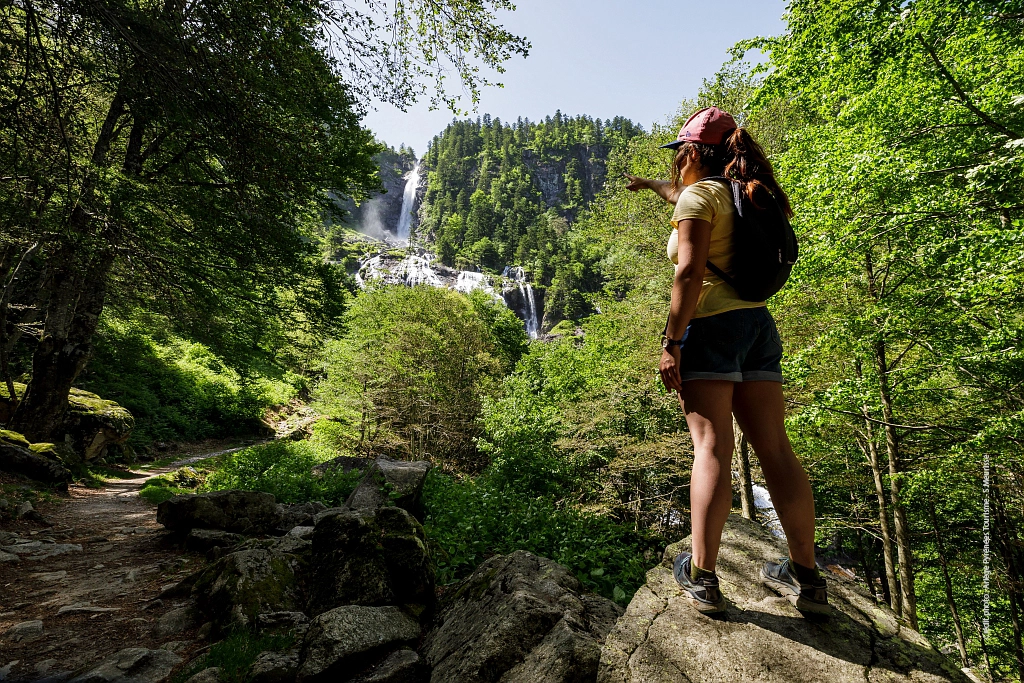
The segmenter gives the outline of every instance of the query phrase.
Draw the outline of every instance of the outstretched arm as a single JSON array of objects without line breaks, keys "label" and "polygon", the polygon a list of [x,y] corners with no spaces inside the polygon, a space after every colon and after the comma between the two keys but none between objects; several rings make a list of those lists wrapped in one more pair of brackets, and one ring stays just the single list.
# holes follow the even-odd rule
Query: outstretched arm
[{"label": "outstretched arm", "polygon": [[671,182],[667,181],[652,179],[648,179],[628,174],[623,175],[631,181],[627,185],[627,189],[634,192],[643,189],[648,189],[653,191],[661,197],[667,202],[674,205],[677,201],[683,187],[673,187]]}]

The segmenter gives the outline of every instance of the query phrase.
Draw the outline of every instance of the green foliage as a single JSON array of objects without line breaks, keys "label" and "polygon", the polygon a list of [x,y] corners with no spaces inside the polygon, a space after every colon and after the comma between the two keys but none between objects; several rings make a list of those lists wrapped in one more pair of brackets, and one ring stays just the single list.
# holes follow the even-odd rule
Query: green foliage
[{"label": "green foliage", "polygon": [[207,653],[172,677],[172,683],[183,683],[200,671],[213,667],[221,668],[219,680],[223,683],[241,683],[246,680],[249,670],[261,652],[286,650],[294,645],[295,637],[291,635],[283,635],[269,634],[259,635],[249,631],[237,630],[230,633],[228,637],[212,645]]},{"label": "green foliage", "polygon": [[80,386],[117,402],[132,413],[136,423],[132,443],[179,439],[189,440],[254,432],[260,428],[260,419],[267,406],[285,403],[295,395],[301,379],[272,365],[252,363],[242,367],[243,375],[204,345],[181,337],[172,332],[166,322],[154,316],[141,316],[125,320],[107,315],[101,322],[93,362],[81,377]]},{"label": "green foliage", "polygon": [[280,503],[299,503],[319,501],[329,506],[341,505],[356,487],[363,473],[357,470],[346,473],[331,469],[321,474],[313,474],[312,467],[336,456],[335,452],[318,449],[308,441],[275,441],[222,456],[217,467],[204,481],[202,490],[216,490],[237,489],[259,491],[273,494]]},{"label": "green foliage", "polygon": [[555,560],[569,568],[585,587],[624,605],[644,582],[647,569],[656,562],[665,539],[636,531],[616,523],[600,513],[584,511],[574,506],[560,506],[551,497],[535,496],[519,488],[502,485],[486,474],[476,480],[459,480],[433,469],[428,475],[423,494],[426,512],[425,529],[437,569],[438,584],[447,585],[465,577],[489,555],[524,550]]},{"label": "green foliage", "polygon": [[482,400],[496,390],[503,366],[513,362],[524,342],[518,320],[514,328],[510,315],[478,300],[444,289],[421,286],[412,288],[385,287],[364,292],[351,304],[346,336],[326,347],[325,377],[316,389],[317,403],[323,412],[352,426],[353,441],[347,447],[360,452],[395,453],[401,457],[434,459],[460,469],[472,470],[481,468],[474,441],[479,435],[478,417]]}]

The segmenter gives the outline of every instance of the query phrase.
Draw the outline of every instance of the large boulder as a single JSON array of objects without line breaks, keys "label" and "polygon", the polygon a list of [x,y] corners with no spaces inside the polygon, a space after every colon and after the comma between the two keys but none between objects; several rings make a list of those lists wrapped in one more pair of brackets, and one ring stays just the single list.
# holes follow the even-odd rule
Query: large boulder
[{"label": "large boulder", "polygon": [[431,608],[434,601],[434,574],[427,550],[423,527],[404,508],[384,507],[371,516],[344,507],[319,514],[313,533],[309,609],[314,614],[347,604],[370,605],[403,604],[418,612]]},{"label": "large boulder", "polygon": [[416,620],[395,606],[376,606],[345,605],[325,612],[312,621],[304,641],[302,659],[296,681],[340,680],[350,680],[353,675],[376,664],[379,659],[398,647],[416,643],[422,630]]},{"label": "large boulder", "polygon": [[758,524],[731,514],[725,528],[716,568],[730,608],[715,619],[699,613],[686,601],[672,574],[670,562],[680,550],[689,549],[689,538],[667,548],[663,564],[647,573],[647,584],[638,591],[606,640],[601,657],[598,683],[645,683],[657,681],[724,682],[756,681],[785,683],[850,682],[967,682],[968,678],[933,648],[920,634],[899,622],[894,613],[858,586],[828,578],[829,598],[836,612],[826,619],[805,618],[788,601],[760,584],[757,573],[765,561],[785,556],[787,549]]},{"label": "large boulder", "polygon": [[273,494],[251,491],[227,490],[201,494],[187,494],[176,496],[159,504],[157,510],[157,521],[170,530],[186,532],[194,528],[213,529],[245,534],[264,534],[275,530],[281,523],[281,515]]},{"label": "large boulder", "polygon": [[361,511],[365,514],[372,514],[383,506],[394,505],[402,508],[415,515],[419,515],[419,499],[426,476],[432,465],[425,461],[400,461],[381,457],[376,459],[365,476],[346,501],[345,506]]},{"label": "large boulder", "polygon": [[69,482],[74,478],[58,458],[54,444],[31,444],[20,434],[0,429],[0,470],[25,476],[38,481],[54,485],[59,489],[66,490]]},{"label": "large boulder", "polygon": [[583,592],[577,580],[564,566],[521,550],[511,554],[490,558],[446,597],[440,606],[435,628],[426,636],[421,652],[433,669],[431,683],[475,683],[494,682],[571,683],[593,681],[596,676],[602,641],[623,610],[609,600]]},{"label": "large boulder", "polygon": [[[91,392],[72,388],[69,395],[68,406],[62,424],[53,437],[59,442],[69,447],[76,459],[88,461],[104,457],[110,448],[120,446],[128,440],[134,427],[134,419],[130,412],[114,401],[106,400]],[[0,384],[0,424],[8,423],[13,415],[15,404],[4,385]],[[14,382],[15,394],[20,397],[25,394],[26,384]]]},{"label": "large boulder", "polygon": [[235,627],[254,628],[259,614],[271,612],[292,612],[301,610],[302,602],[299,578],[302,567],[302,561],[294,555],[266,549],[250,549],[229,553],[200,573],[190,590],[197,607],[218,629],[224,630]]}]

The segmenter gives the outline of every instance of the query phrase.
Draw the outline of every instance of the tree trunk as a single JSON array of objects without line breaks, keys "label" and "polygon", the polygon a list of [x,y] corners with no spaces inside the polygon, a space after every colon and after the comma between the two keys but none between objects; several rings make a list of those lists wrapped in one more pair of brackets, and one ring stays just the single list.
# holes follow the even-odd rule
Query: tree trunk
[{"label": "tree trunk", "polygon": [[733,417],[734,443],[739,473],[739,488],[741,503],[741,517],[752,520],[756,518],[751,476],[748,443],[746,437]]},{"label": "tree trunk", "polygon": [[[902,614],[902,605],[898,598],[899,592],[889,523],[888,508],[877,446],[868,407],[864,404],[860,409],[865,418],[865,430],[863,442],[859,444],[868,460],[871,468],[878,506],[879,524],[883,550],[884,578],[879,576],[883,583],[883,592],[891,608],[898,614]],[[861,362],[858,358],[855,368],[859,379],[862,375]]]},{"label": "tree trunk", "polygon": [[[60,429],[68,404],[70,388],[92,353],[92,340],[105,299],[108,275],[115,256],[115,245],[105,225],[95,225],[93,219],[97,175],[85,177],[77,200],[67,220],[66,233],[61,241],[46,246],[46,277],[42,286],[45,303],[45,317],[42,334],[33,356],[31,381],[11,421],[11,428],[20,432],[32,441],[48,441]],[[120,87],[110,103],[93,149],[91,163],[97,169],[109,167],[109,152],[119,132],[118,123],[125,113],[126,101]]]},{"label": "tree trunk", "polygon": [[995,485],[991,487],[992,497],[992,509],[994,513],[994,527],[999,538],[999,543],[1008,577],[1008,591],[1013,639],[1013,646],[1019,680],[1024,681],[1024,645],[1022,641],[1021,608],[1024,604],[1024,597],[1021,593],[1022,579],[1022,566],[1017,554],[1017,545],[1016,532],[1009,527],[1000,485]]},{"label": "tree trunk", "polygon": [[[899,442],[894,420],[885,339],[882,335],[883,322],[875,318],[874,324],[879,335],[873,344],[874,359],[878,376],[878,393],[881,401],[890,481],[890,492],[898,556],[902,613],[912,628],[917,629],[916,596],[914,587],[913,562],[909,536],[910,532],[905,509],[900,498],[901,485],[899,479],[901,469]],[[881,297],[875,279],[871,251],[867,251],[865,263],[869,292],[876,301]]]},{"label": "tree trunk", "polygon": [[880,339],[874,343],[875,357],[879,379],[879,393],[882,404],[882,414],[886,423],[884,427],[890,479],[890,497],[892,504],[899,565],[900,591],[903,615],[914,630],[918,628],[912,559],[906,510],[900,499],[901,484],[899,478],[900,468],[899,443],[895,427],[890,392],[884,340]]},{"label": "tree trunk", "polygon": [[934,501],[929,501],[929,511],[932,525],[935,536],[937,553],[944,580],[947,603],[950,608],[962,667],[968,667],[968,662],[962,625],[958,609],[953,595],[952,586],[945,554],[942,536],[935,513]]},{"label": "tree trunk", "polygon": [[50,441],[60,428],[66,411],[71,387],[91,355],[92,340],[105,299],[108,273],[114,258],[113,250],[98,253],[84,265],[73,252],[74,248],[70,245],[60,247],[49,259],[48,296],[43,334],[33,355],[32,378],[9,426],[33,442]]}]

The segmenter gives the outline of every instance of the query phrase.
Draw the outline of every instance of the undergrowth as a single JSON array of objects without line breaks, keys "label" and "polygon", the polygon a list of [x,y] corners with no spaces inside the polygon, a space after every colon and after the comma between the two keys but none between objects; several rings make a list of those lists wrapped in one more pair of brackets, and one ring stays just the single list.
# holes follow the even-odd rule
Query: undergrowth
[{"label": "undergrowth", "polygon": [[289,648],[296,642],[293,635],[258,635],[248,631],[240,630],[233,632],[225,639],[211,646],[209,652],[171,678],[171,683],[183,683],[200,671],[213,667],[221,668],[219,679],[222,683],[241,683],[245,681],[249,670],[260,653],[267,651],[281,651]]},{"label": "undergrowth", "polygon": [[426,511],[425,526],[436,568],[438,585],[447,585],[465,577],[490,555],[523,550],[551,559],[569,568],[585,587],[624,605],[645,581],[646,571],[656,562],[665,540],[656,536],[639,533],[606,517],[559,505],[549,496],[532,497],[510,487],[497,485],[485,475],[475,480],[459,480],[432,469],[426,480],[423,496]]}]

